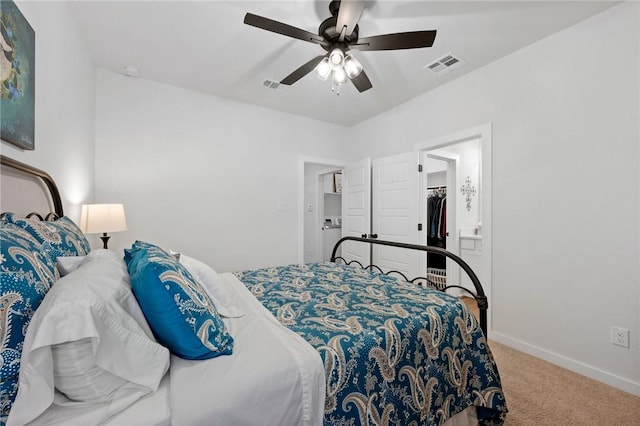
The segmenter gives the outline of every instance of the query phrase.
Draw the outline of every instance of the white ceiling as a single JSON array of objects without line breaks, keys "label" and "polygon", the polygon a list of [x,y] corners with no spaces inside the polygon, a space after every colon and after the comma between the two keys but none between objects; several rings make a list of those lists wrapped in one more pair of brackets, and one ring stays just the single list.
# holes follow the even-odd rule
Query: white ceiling
[{"label": "white ceiling", "polygon": [[[332,92],[330,81],[320,81],[312,72],[283,91],[263,88],[264,79],[279,81],[308,60],[324,52],[320,46],[266,31],[243,24],[244,14],[248,12],[276,20],[315,33],[320,23],[329,16],[328,1],[299,0],[295,1],[77,1],[68,2],[91,55],[97,66],[121,73],[127,65],[140,70],[140,77],[290,113],[348,126],[361,122],[449,81],[563,29],[616,4],[611,1],[419,1],[377,0],[368,2],[359,23],[361,37],[398,32],[437,29],[436,41],[431,48],[396,51],[353,52],[363,65],[373,85],[372,89],[360,94],[352,84],[342,85],[339,96]],[[452,53],[467,62],[465,66],[440,76],[422,67],[448,53]]]}]

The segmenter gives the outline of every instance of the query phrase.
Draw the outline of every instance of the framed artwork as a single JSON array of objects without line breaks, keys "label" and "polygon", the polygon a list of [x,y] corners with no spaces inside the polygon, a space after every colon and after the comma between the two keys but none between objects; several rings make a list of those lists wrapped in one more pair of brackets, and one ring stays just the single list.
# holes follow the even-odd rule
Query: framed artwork
[{"label": "framed artwork", "polygon": [[0,138],[25,150],[33,150],[35,146],[34,134],[35,130],[35,32],[12,0],[1,0],[0,5],[0,46],[2,50],[0,57]]},{"label": "framed artwork", "polygon": [[335,173],[333,174],[334,182],[334,192],[339,193],[343,192],[342,191],[342,173]]}]

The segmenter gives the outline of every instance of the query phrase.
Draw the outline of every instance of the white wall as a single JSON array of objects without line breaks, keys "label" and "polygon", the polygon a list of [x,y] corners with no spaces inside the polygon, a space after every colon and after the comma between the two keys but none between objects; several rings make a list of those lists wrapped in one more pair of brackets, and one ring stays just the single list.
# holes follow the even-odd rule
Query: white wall
[{"label": "white wall", "polygon": [[[352,152],[379,157],[412,150],[415,144],[492,122],[492,209],[493,247],[492,328],[490,337],[640,395],[640,259],[639,92],[639,3],[627,2],[523,49],[353,128]],[[609,325],[617,325],[631,330],[630,350],[609,344]]]},{"label": "white wall", "polygon": [[343,127],[278,112],[154,82],[126,77],[99,69],[97,81],[96,162],[96,202],[124,202],[129,231],[113,235],[111,246],[119,251],[136,239],[146,240],[200,258],[221,272],[297,262],[302,232],[301,213],[303,191],[298,182],[301,156],[335,158],[344,157],[344,140],[334,137],[345,131]]},{"label": "white wall", "polygon": [[[457,165],[456,174],[457,185],[453,194],[447,194],[447,199],[451,201],[451,197],[456,197],[455,203],[456,209],[456,227],[455,234],[457,237],[459,228],[476,228],[480,221],[481,211],[480,201],[482,197],[480,182],[480,166],[481,162],[480,139],[473,139],[471,140],[457,143],[446,147],[442,149],[429,151],[429,153],[435,154],[444,153],[456,155],[459,160]],[[465,184],[468,176],[471,180],[470,186],[476,190],[476,194],[471,196],[471,208],[467,210],[466,196],[461,192],[460,188]],[[428,162],[426,171],[430,171]],[[429,182],[428,186],[433,186]],[[442,162],[446,166],[446,162]]]},{"label": "white wall", "polygon": [[62,2],[31,2],[19,1],[17,5],[34,30],[36,39],[35,151],[24,151],[4,141],[0,142],[0,151],[5,155],[47,171],[56,181],[62,196],[65,213],[75,220],[79,220],[81,204],[89,200],[93,192],[94,122],[95,92],[95,68],[77,32],[75,23],[70,14],[67,4]]}]

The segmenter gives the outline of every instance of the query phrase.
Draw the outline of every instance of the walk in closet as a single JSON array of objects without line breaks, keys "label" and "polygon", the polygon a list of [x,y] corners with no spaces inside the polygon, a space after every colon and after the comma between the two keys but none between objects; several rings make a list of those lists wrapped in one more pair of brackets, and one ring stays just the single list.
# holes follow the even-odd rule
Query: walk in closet
[{"label": "walk in closet", "polygon": [[[427,241],[427,245],[447,249],[446,238],[448,233],[447,228],[446,214],[447,204],[447,190],[446,186],[439,186],[437,187],[429,187],[427,191],[427,216],[426,221]],[[427,270],[428,278],[438,284],[446,284],[446,257],[439,254],[427,253]]]}]

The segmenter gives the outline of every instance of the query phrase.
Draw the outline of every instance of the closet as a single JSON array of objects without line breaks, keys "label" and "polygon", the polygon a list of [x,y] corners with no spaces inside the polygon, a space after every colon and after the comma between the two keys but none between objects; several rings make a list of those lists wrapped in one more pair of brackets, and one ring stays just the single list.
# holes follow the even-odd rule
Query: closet
[{"label": "closet", "polygon": [[[481,216],[482,208],[480,201],[490,200],[490,174],[482,175],[481,138],[463,137],[457,142],[431,149],[372,159],[368,157],[343,167],[342,236],[377,238],[385,240],[440,247],[467,259],[484,283],[490,280],[490,246],[485,242],[478,225],[482,220]],[[378,246],[371,248],[363,244],[346,242],[342,244],[344,258],[358,261],[364,265],[375,264],[386,270],[397,270],[410,277],[425,276],[437,285],[467,285],[460,268],[440,255],[428,253],[405,253],[399,248]],[[467,186],[474,190],[470,201],[465,198]],[[489,182],[489,191],[481,191],[482,184]]]},{"label": "closet", "polygon": [[[427,212],[426,223],[427,245],[447,249],[447,238],[448,234],[447,223],[447,186],[440,186],[436,187],[427,187]],[[437,285],[447,285],[447,270],[446,257],[435,253],[427,253],[427,278]]]},{"label": "closet", "polygon": [[[427,191],[427,245],[446,249],[447,224],[446,223],[446,206],[447,200],[446,195],[447,187],[430,187]],[[445,257],[437,254],[429,253],[427,259],[428,267],[442,269],[446,269]]]},{"label": "closet", "polygon": [[[456,147],[448,147],[451,152],[433,152],[426,153],[412,152],[374,159],[367,158],[346,166],[343,170],[342,236],[368,237],[391,241],[440,247],[458,254],[457,229],[462,225],[479,223],[477,204],[474,199],[473,209],[456,209],[459,188],[457,176],[459,172],[472,177],[471,183],[477,186],[479,172],[477,140],[474,150],[465,148],[472,143],[466,142],[455,152]],[[371,249],[363,244],[347,242],[343,246],[343,256],[367,266],[372,263],[386,270],[396,270],[413,277],[427,275],[430,280],[440,285],[460,282],[459,271],[444,256],[436,254],[412,253],[395,247],[375,246]],[[425,169],[426,160],[434,160],[437,164],[429,163]]]},{"label": "closet", "polygon": [[[419,218],[419,152],[412,152],[372,160],[367,158],[343,168],[343,218],[342,235],[360,237],[364,235],[373,238],[415,244],[420,244],[420,230],[425,222]],[[386,270],[396,270],[412,277],[423,275],[426,256],[422,253],[392,247],[380,246],[368,247],[364,244],[346,242],[343,248],[343,256],[351,260],[356,260],[365,265],[373,263]]]}]

